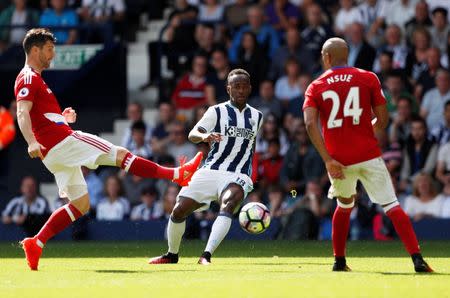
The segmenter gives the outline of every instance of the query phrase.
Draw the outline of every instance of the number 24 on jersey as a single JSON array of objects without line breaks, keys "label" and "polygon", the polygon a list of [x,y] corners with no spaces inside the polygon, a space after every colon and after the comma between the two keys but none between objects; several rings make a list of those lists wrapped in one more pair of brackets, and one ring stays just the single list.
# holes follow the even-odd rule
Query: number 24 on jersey
[{"label": "number 24 on jersey", "polygon": [[[359,125],[361,116],[363,109],[360,108],[359,87],[351,87],[345,100],[344,104],[343,113],[344,117],[352,117],[353,121],[352,120],[353,125]],[[329,90],[322,93],[322,97],[324,101],[330,99],[332,100],[332,107],[327,124],[328,129],[333,128],[341,127],[343,124],[343,119],[338,119],[336,118],[340,108],[340,100],[337,92]]]}]

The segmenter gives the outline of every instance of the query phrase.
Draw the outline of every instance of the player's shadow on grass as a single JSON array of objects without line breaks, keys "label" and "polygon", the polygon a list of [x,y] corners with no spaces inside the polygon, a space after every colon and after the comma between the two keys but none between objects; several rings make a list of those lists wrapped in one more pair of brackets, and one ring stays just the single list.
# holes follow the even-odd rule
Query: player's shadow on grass
[{"label": "player's shadow on grass", "polygon": [[[409,272],[405,273],[399,272],[372,272],[372,273],[384,275],[403,276],[425,276],[423,277],[432,276],[450,276],[450,273],[441,273],[437,272],[431,273],[421,273]],[[366,272],[364,273],[368,273],[370,272]]]},{"label": "player's shadow on grass", "polygon": [[159,271],[139,270],[94,270],[94,272],[99,273],[105,273],[120,274],[124,274],[151,273],[169,272],[195,272],[198,270],[188,270],[182,269],[184,270],[169,270]]}]

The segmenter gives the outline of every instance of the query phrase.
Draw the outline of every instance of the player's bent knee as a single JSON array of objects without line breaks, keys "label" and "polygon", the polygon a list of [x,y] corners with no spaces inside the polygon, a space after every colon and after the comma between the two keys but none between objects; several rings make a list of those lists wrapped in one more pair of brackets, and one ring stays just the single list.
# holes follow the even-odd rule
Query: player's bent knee
[{"label": "player's bent knee", "polygon": [[90,209],[90,202],[88,193],[86,192],[85,194],[78,198],[74,200],[71,200],[71,204],[76,207],[81,214],[83,214],[83,215],[88,213]]},{"label": "player's bent knee", "polygon": [[244,198],[244,192],[241,186],[238,185],[233,183],[228,186],[223,192],[221,196],[221,210],[229,213],[232,214],[236,212],[242,202]]},{"label": "player's bent knee", "polygon": [[122,164],[122,163],[126,156],[129,152],[130,151],[125,148],[120,146],[116,146],[116,164],[119,168]]},{"label": "player's bent knee", "polygon": [[398,200],[396,200],[392,202],[384,205],[382,205],[382,207],[385,213],[386,213],[392,209],[397,206],[399,206],[399,204]]},{"label": "player's bent knee", "polygon": [[347,209],[352,208],[354,207],[355,201],[354,197],[346,198],[338,197],[337,200],[337,205],[342,208]]}]

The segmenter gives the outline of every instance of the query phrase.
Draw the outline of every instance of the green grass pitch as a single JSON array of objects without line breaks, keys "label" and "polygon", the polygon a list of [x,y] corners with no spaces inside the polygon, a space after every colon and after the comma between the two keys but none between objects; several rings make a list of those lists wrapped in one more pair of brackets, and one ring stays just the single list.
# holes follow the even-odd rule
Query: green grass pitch
[{"label": "green grass pitch", "polygon": [[372,242],[350,242],[348,246],[348,262],[353,272],[331,273],[331,242],[239,241],[225,241],[215,254],[212,266],[201,266],[196,263],[205,243],[197,241],[186,241],[182,244],[180,263],[175,265],[147,265],[147,259],[166,251],[166,242],[124,242],[110,243],[88,242],[73,242],[67,243],[49,242],[40,263],[40,272],[29,271],[23,258],[23,252],[17,244],[0,243],[0,298],[45,297],[126,297],[234,297],[375,297],[450,297],[450,242],[423,242],[422,247],[427,260],[437,273],[431,275],[415,274],[410,259],[399,242],[380,243]]}]

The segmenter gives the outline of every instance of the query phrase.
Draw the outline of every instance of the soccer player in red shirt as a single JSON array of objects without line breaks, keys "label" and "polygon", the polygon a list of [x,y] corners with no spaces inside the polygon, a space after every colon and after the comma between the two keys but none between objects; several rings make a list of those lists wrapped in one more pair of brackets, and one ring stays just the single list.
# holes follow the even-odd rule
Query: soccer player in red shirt
[{"label": "soccer player in red shirt", "polygon": [[[345,250],[350,221],[350,214],[353,207],[357,181],[361,181],[371,200],[381,205],[388,216],[392,221],[396,231],[412,258],[414,266],[416,272],[433,272],[427,263],[423,260],[417,239],[409,218],[399,205],[388,171],[381,157],[381,153],[374,133],[385,129],[388,122],[388,115],[385,99],[378,79],[374,73],[347,66],[348,52],[348,47],[345,41],[339,38],[330,38],[324,44],[322,50],[322,59],[326,71],[307,88],[303,107],[306,126],[312,142],[325,162],[331,184],[328,196],[332,198],[337,197],[337,206],[332,221],[332,240],[335,259],[333,271],[350,271],[345,258]],[[319,115],[322,128],[323,138],[318,125]],[[372,122],[372,113],[377,117]]]},{"label": "soccer player in red shirt", "polygon": [[33,270],[37,270],[40,256],[45,243],[52,237],[63,230],[77,219],[88,212],[90,207],[86,183],[81,172],[81,166],[86,166],[93,169],[100,165],[117,166],[132,174],[146,178],[157,178],[170,179],[183,186],[187,184],[198,167],[202,159],[202,154],[198,153],[188,164],[183,161],[179,168],[167,168],[134,155],[124,148],[116,146],[105,140],[91,134],[71,130],[69,123],[75,123],[77,115],[73,109],[69,107],[62,111],[55,96],[46,84],[41,76],[41,72],[49,67],[55,53],[55,39],[52,33],[45,29],[38,28],[28,31],[23,42],[23,46],[26,56],[25,66],[18,75],[14,86],[17,103],[17,118],[20,129],[28,145],[28,153],[31,158],[40,158],[49,171],[53,173],[61,195],[67,197],[71,201],[53,213],[37,235],[32,238],[27,238],[21,241],[29,267]]}]

